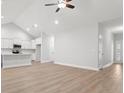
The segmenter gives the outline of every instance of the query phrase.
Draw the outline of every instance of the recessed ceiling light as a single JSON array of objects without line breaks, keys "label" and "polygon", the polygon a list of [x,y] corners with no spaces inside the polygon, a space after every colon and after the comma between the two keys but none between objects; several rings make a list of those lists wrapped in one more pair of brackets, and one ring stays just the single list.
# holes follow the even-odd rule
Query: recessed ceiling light
[{"label": "recessed ceiling light", "polygon": [[102,39],[102,35],[99,35],[99,39]]},{"label": "recessed ceiling light", "polygon": [[5,18],[3,17],[5,16],[1,16],[1,19]]},{"label": "recessed ceiling light", "polygon": [[26,28],[27,31],[30,31],[30,28]]},{"label": "recessed ceiling light", "polygon": [[55,24],[59,24],[59,21],[57,20],[54,21]]},{"label": "recessed ceiling light", "polygon": [[38,26],[38,24],[34,24],[34,27],[37,28]]}]

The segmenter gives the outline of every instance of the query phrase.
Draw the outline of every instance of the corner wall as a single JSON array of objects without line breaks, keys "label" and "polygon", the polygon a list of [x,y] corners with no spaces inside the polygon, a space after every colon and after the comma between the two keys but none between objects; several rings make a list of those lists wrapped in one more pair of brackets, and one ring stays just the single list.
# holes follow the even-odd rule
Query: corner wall
[{"label": "corner wall", "polygon": [[98,24],[96,23],[90,23],[90,24],[83,26],[82,24],[82,27],[78,29],[73,29],[70,31],[60,31],[58,32],[62,32],[57,34],[55,36],[55,51],[54,58],[56,63],[65,64],[74,65],[78,67],[83,67],[88,69],[93,68],[97,68],[98,66]]}]

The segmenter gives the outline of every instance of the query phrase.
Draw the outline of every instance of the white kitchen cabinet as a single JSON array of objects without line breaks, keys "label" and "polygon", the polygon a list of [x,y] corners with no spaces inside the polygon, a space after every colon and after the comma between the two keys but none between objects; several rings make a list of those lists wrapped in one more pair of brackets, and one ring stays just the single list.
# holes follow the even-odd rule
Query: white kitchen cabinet
[{"label": "white kitchen cabinet", "polygon": [[22,44],[21,48],[24,49],[25,47],[25,43],[22,39],[22,43],[21,46]]},{"label": "white kitchen cabinet", "polygon": [[30,41],[32,42],[32,49],[36,49],[36,41],[34,40]]},{"label": "white kitchen cabinet", "polygon": [[6,44],[6,39],[1,39],[1,48],[7,48],[7,44],[6,46],[7,42]]},{"label": "white kitchen cabinet", "polygon": [[2,38],[1,41],[1,48],[13,48],[13,40],[11,39]]},{"label": "white kitchen cabinet", "polygon": [[8,48],[13,48],[13,40],[8,40]]},{"label": "white kitchen cabinet", "polygon": [[17,44],[22,46],[20,47],[23,49],[36,49],[36,40],[24,40],[16,39],[12,39],[2,38],[1,41],[1,48],[13,48],[13,44]]},{"label": "white kitchen cabinet", "polygon": [[27,41],[26,43],[27,47],[27,49],[32,49],[32,42],[31,41]]},{"label": "white kitchen cabinet", "polygon": [[22,43],[22,49],[31,49],[32,47],[32,42],[29,40],[23,40]]},{"label": "white kitchen cabinet", "polygon": [[21,45],[22,44],[22,40],[18,39],[13,39],[13,44],[16,44]]}]

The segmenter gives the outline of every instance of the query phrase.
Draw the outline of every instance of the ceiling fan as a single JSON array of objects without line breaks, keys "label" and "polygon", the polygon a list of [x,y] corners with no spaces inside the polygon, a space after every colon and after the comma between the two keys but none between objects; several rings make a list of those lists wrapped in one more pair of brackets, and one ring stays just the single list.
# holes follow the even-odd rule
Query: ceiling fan
[{"label": "ceiling fan", "polygon": [[68,3],[73,0],[58,0],[60,1],[56,1],[58,2],[56,3],[45,4],[45,6],[52,6],[57,5],[58,7],[55,12],[60,12],[58,11],[62,8],[66,8],[65,7],[72,9],[76,7],[75,6]]}]

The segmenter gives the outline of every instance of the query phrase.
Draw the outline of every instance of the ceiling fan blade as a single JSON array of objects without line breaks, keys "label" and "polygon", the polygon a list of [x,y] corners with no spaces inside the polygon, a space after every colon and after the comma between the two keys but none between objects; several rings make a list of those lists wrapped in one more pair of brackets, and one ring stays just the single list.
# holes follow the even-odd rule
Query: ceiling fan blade
[{"label": "ceiling fan blade", "polygon": [[67,7],[72,9],[76,7],[75,6],[70,4],[66,4],[66,8]]},{"label": "ceiling fan blade", "polygon": [[57,3],[53,3],[49,4],[45,4],[45,6],[49,6],[58,5]]},{"label": "ceiling fan blade", "polygon": [[64,0],[67,2],[73,1],[71,0]]},{"label": "ceiling fan blade", "polygon": [[59,8],[57,8],[56,11],[57,12],[61,9]]}]

